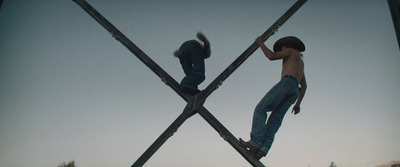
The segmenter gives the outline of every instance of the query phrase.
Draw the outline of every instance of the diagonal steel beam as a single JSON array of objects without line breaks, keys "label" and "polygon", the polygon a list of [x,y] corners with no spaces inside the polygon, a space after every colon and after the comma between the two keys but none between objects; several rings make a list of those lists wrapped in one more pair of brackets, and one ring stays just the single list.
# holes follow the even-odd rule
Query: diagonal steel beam
[{"label": "diagonal steel beam", "polygon": [[237,151],[252,165],[255,167],[264,167],[264,166],[260,161],[255,158],[253,154],[243,147],[241,145],[237,138],[227,129],[204,107],[202,107],[204,106],[200,107],[198,113],[217,131],[222,138],[226,141]]},{"label": "diagonal steel beam", "polygon": [[135,162],[132,166],[133,167],[140,167],[144,165],[159,148],[166,142],[168,138],[170,138],[185,121],[190,117],[195,114],[192,106],[191,103],[188,103],[185,108],[183,112],[178,117],[159,137],[156,140]]},{"label": "diagonal steel beam", "polygon": [[84,0],[73,0],[78,4],[91,16],[107,30],[111,33],[114,38],[119,41],[127,48],[158,76],[160,77],[162,81],[168,85],[179,95],[188,103],[184,110],[172,124],[158,137],[156,141],[152,144],[132,166],[142,166],[166,141],[188,118],[196,113],[196,111],[192,109],[192,105],[194,98],[191,96],[182,92],[178,83],[166,72],[148,56],[122,33],[105,18],[96,10],[89,4]]},{"label": "diagonal steel beam", "polygon": [[114,38],[119,41],[138,58],[149,68],[158,76],[160,77],[162,81],[168,85],[179,95],[186,101],[189,101],[190,96],[186,94],[181,91],[179,83],[175,81],[172,77],[157,64],[138,47],[122,33],[113,25],[96,10],[89,4],[84,0],[72,0],[74,1],[79,5],[91,16],[100,24],[107,30],[111,33]]},{"label": "diagonal steel beam", "polygon": [[[206,98],[224,82],[226,78],[227,78],[256,50],[259,46],[254,41],[238,58],[234,61],[212,82],[209,85],[204,91],[205,97]],[[295,4],[284,13],[276,22],[261,35],[264,39],[264,41],[265,41],[277,31],[281,25],[283,25],[300,7],[308,0],[298,0]]]},{"label": "diagonal steel beam", "polygon": [[388,2],[390,10],[392,17],[393,22],[396,34],[399,48],[400,50],[400,0],[388,0]]}]

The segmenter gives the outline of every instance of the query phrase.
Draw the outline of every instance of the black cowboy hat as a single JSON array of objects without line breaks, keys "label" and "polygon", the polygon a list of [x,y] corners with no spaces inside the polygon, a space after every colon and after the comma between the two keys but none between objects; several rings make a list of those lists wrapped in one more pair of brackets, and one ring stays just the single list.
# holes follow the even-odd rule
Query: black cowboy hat
[{"label": "black cowboy hat", "polygon": [[306,51],[305,50],[305,46],[303,42],[299,39],[297,37],[291,36],[286,37],[282,38],[275,42],[274,46],[273,47],[274,52],[280,51],[282,47],[283,46],[288,45],[293,47],[300,52]]}]

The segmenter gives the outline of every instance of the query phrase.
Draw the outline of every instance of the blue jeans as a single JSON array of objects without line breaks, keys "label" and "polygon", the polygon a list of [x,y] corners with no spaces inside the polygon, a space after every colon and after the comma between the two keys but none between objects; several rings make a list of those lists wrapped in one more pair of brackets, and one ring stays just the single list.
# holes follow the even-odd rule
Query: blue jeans
[{"label": "blue jeans", "polygon": [[[250,143],[267,154],[274,140],[275,135],[280,127],[282,123],[284,117],[287,111],[291,105],[295,102],[299,95],[299,86],[296,79],[289,77],[284,77],[266,94],[256,107],[254,111],[252,126],[251,137]],[[271,113],[267,121],[268,112],[272,112]]]},{"label": "blue jeans", "polygon": [[205,80],[205,68],[203,48],[199,42],[195,40],[191,40],[184,42],[179,49],[182,53],[183,54],[179,57],[180,63],[186,76],[182,79],[181,84],[183,86],[188,85],[196,87]]}]

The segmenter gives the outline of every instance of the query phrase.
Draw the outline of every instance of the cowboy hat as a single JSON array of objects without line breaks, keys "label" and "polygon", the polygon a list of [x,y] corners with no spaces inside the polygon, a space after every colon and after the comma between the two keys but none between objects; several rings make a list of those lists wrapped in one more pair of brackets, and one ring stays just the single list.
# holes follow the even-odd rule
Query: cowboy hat
[{"label": "cowboy hat", "polygon": [[305,50],[305,46],[303,42],[299,39],[297,37],[291,36],[286,37],[282,38],[275,42],[274,46],[273,47],[274,52],[280,51],[282,47],[282,46],[289,45],[293,47],[299,51],[300,52],[306,51]]}]

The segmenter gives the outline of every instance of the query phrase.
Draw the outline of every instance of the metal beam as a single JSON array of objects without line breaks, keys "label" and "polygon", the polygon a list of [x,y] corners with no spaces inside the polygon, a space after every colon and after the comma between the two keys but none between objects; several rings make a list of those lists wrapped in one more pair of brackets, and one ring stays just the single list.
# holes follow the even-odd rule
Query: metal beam
[{"label": "metal beam", "polygon": [[91,16],[99,23],[108,31],[110,32],[115,39],[119,41],[138,58],[149,68],[158,76],[159,76],[164,83],[168,85],[179,95],[186,101],[189,101],[189,95],[182,92],[179,83],[175,81],[172,77],[157,64],[139,48],[130,40],[113,25],[88,3],[84,0],[72,0],[74,1],[79,5]]},{"label": "metal beam", "polygon": [[179,116],[160,136],[157,139],[135,162],[132,166],[133,167],[140,167],[144,165],[151,157],[167,140],[169,138],[174,134],[177,130],[190,116],[194,115],[191,103],[188,103],[183,112]]},{"label": "metal beam", "polygon": [[256,159],[252,153],[251,153],[241,145],[237,138],[227,129],[204,107],[203,106],[199,109],[198,113],[217,131],[222,138],[226,141],[237,151],[253,166],[256,167],[264,167],[264,166],[260,161]]},{"label": "metal beam", "polygon": [[399,48],[400,50],[400,0],[388,0],[389,7],[390,9],[393,22],[397,38]]},{"label": "metal beam", "polygon": [[[204,91],[205,97],[206,98],[224,82],[226,78],[227,78],[256,50],[260,46],[254,42],[230,65],[212,82],[209,85]],[[276,22],[261,35],[264,39],[264,41],[265,41],[277,31],[281,25],[283,25],[300,7],[308,0],[298,0],[295,4],[284,13]]]}]

